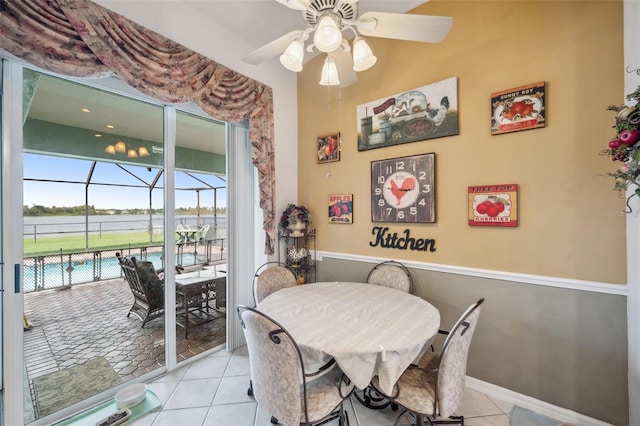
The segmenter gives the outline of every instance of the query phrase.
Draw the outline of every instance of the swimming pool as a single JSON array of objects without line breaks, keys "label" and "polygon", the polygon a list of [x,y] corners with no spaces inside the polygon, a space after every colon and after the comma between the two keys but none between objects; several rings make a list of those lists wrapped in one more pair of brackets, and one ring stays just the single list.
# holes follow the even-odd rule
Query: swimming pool
[{"label": "swimming pool", "polygon": [[[108,280],[122,277],[121,269],[115,253],[122,252],[143,260],[151,261],[157,269],[162,268],[164,264],[161,251],[150,252],[145,247],[129,250],[112,250],[29,257],[23,259],[23,293],[35,291],[57,288],[98,281]],[[195,251],[176,253],[176,263],[180,265],[192,265],[203,264],[211,262],[212,247],[200,243]]]}]

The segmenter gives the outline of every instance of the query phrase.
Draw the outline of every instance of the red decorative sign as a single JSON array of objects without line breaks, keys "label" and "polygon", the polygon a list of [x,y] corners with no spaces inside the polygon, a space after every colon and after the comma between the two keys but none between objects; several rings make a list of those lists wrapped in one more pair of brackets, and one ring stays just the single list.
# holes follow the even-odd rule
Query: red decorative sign
[{"label": "red decorative sign", "polygon": [[472,186],[468,187],[469,205],[469,226],[477,226],[518,227],[517,206],[517,184],[501,184],[496,185]]},{"label": "red decorative sign", "polygon": [[491,94],[492,121],[491,132],[492,135],[543,127],[545,126],[545,81],[532,84]]}]

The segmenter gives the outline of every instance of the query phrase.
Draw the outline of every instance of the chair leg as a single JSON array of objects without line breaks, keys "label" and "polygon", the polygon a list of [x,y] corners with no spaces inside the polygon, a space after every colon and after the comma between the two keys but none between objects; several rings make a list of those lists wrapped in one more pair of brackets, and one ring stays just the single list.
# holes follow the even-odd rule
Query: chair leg
[{"label": "chair leg", "polygon": [[398,423],[403,415],[408,413],[408,411],[407,409],[403,409],[397,417],[393,425],[393,426],[397,426]]},{"label": "chair leg", "polygon": [[[358,401],[368,408],[378,410],[386,408],[391,402],[391,401],[378,392],[376,389],[371,386],[369,386],[362,391],[362,396],[360,396],[359,392],[355,390],[354,395]],[[397,409],[397,403],[396,405],[396,411]]]},{"label": "chair leg", "polygon": [[249,396],[253,396],[253,391],[252,382],[250,379],[250,384],[248,389],[247,391],[247,395]]},{"label": "chair leg", "polygon": [[339,419],[339,426],[348,426],[350,425],[349,420],[348,412],[347,412],[343,410]]},{"label": "chair leg", "polygon": [[415,426],[424,426],[426,421],[426,425],[432,426],[440,424],[458,424],[464,426],[464,416],[451,416],[445,419],[435,419],[429,416],[421,414],[414,413],[404,409],[397,418],[393,426],[397,425],[402,415],[406,413],[415,421]]},{"label": "chair leg", "polygon": [[277,418],[273,416],[271,416],[270,422],[273,424],[278,424],[279,422]]}]

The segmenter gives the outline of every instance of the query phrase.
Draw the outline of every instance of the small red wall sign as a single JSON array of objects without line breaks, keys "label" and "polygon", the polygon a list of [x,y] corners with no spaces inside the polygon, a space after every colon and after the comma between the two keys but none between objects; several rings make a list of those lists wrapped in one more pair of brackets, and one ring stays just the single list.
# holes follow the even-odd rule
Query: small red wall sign
[{"label": "small red wall sign", "polygon": [[468,202],[469,216],[469,226],[477,226],[518,227],[517,206],[517,196],[518,184],[499,184],[497,185],[469,186],[468,190],[469,204]]}]

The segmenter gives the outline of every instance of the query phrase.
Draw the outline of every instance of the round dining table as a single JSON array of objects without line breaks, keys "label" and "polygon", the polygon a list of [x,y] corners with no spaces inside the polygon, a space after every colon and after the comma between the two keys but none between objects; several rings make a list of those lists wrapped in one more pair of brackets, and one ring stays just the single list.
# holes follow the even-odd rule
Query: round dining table
[{"label": "round dining table", "polygon": [[271,294],[258,304],[257,309],[275,319],[293,336],[301,351],[305,365],[321,365],[333,359],[358,389],[365,389],[374,376],[378,376],[381,390],[391,395],[395,383],[408,366],[415,361],[428,349],[440,326],[440,315],[438,310],[428,302],[409,293],[379,285],[349,282],[319,282],[282,289]]}]

